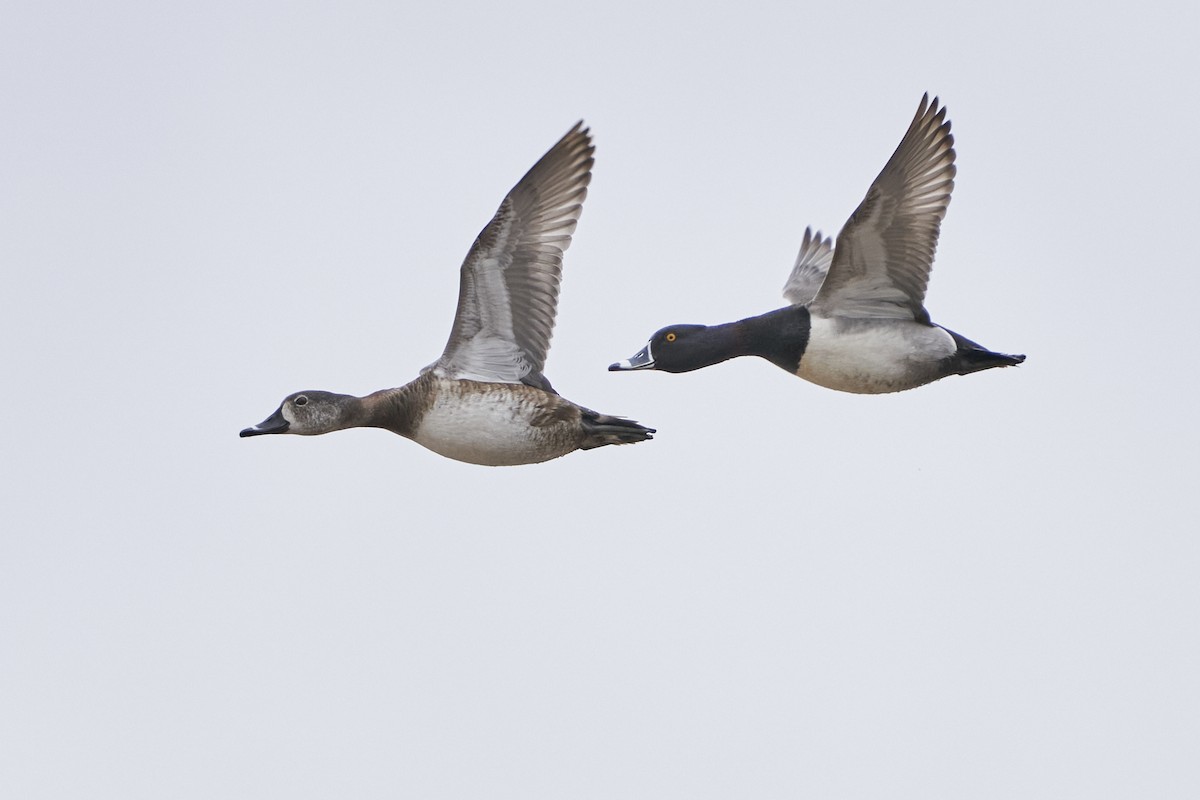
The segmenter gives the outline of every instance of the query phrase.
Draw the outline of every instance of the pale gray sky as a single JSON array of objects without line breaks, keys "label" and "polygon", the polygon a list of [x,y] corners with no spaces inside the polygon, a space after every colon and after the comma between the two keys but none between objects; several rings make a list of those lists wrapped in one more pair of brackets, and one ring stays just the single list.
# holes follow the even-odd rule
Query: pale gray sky
[{"label": "pale gray sky", "polygon": [[[0,793],[16,798],[1067,798],[1192,798],[1200,794],[1200,556],[1195,373],[1200,90],[1195,4],[807,4],[269,4],[8,4],[0,28],[0,310],[6,413],[0,480]],[[290,391],[317,387],[360,394],[406,382],[441,352],[454,313],[458,264],[506,191],[580,117],[593,127],[597,147],[594,183],[571,251],[547,375],[568,398],[660,428],[653,443],[581,453],[539,466],[495,469],[453,463],[383,431],[239,440]],[[722,322],[776,308],[805,224],[836,233],[897,144],[925,90],[943,98],[955,127],[959,172],[926,302],[935,320],[999,351],[1028,353],[1028,363],[879,398],[833,393],[746,358],[688,375],[606,373],[666,322]]]}]

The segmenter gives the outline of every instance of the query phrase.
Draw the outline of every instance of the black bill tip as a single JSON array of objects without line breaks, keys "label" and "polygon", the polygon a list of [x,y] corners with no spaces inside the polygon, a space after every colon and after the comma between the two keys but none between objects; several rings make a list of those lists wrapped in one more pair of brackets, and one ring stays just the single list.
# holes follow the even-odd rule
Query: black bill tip
[{"label": "black bill tip", "polygon": [[243,438],[260,435],[286,433],[290,427],[290,423],[283,416],[281,407],[263,422],[240,431],[239,437]]},{"label": "black bill tip", "polygon": [[608,371],[626,371],[646,369],[654,369],[655,363],[650,348],[648,344],[627,360],[615,362],[609,365]]}]

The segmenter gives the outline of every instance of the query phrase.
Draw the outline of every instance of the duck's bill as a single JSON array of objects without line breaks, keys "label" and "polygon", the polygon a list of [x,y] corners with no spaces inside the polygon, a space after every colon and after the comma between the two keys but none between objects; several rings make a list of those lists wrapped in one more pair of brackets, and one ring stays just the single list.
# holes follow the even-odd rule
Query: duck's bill
[{"label": "duck's bill", "polygon": [[628,359],[610,364],[608,368],[609,371],[628,371],[646,369],[653,369],[655,365],[651,352],[650,345],[648,344]]},{"label": "duck's bill", "polygon": [[257,425],[245,429],[240,432],[239,437],[245,437],[269,434],[278,434],[287,432],[290,424],[283,416],[282,407],[265,420]]}]

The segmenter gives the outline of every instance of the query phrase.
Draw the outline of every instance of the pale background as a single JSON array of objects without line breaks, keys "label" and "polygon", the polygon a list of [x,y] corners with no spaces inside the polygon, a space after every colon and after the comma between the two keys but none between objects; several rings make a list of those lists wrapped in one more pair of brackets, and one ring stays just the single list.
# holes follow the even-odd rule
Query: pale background
[{"label": "pale background", "polygon": [[[0,795],[12,798],[1189,798],[1200,796],[1200,474],[1196,462],[1200,16],[1195,3],[811,3],[239,3],[5,3],[0,14],[0,324],[4,405],[0,555]],[[441,352],[453,313],[460,260],[507,190],[579,117],[596,133],[596,174],[567,268],[548,375],[567,398],[659,427],[655,442],[578,454],[536,467],[493,469],[453,463],[383,431],[238,440],[295,389],[362,393],[406,382]],[[949,104],[960,168],[927,299],[934,320],[1029,362],[892,396],[859,397],[822,390],[749,358],[688,375],[606,373],[666,322],[723,322],[775,308],[806,223],[836,233],[896,145],[926,89]]]}]

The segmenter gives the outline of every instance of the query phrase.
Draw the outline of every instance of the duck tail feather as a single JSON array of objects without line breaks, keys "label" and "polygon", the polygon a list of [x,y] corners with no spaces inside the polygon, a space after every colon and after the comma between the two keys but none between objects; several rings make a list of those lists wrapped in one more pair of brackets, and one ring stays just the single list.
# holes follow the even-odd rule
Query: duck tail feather
[{"label": "duck tail feather", "polygon": [[652,439],[656,429],[644,426],[633,420],[615,416],[601,414],[584,408],[581,420],[586,440],[579,446],[585,450],[608,445],[635,443]]},{"label": "duck tail feather", "polygon": [[958,374],[963,375],[990,368],[1015,366],[1024,362],[1027,357],[1023,354],[1007,354],[991,351],[979,344],[948,329],[944,329],[952,336],[957,345],[958,349],[955,355],[959,365]]}]

